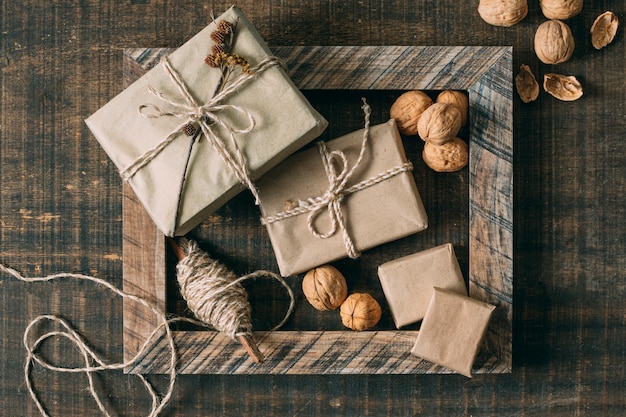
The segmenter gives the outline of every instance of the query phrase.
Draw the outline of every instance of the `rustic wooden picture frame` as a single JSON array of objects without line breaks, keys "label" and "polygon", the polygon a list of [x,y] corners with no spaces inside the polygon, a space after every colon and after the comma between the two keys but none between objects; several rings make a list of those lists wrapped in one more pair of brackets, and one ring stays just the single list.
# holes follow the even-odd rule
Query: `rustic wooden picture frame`
[{"label": "rustic wooden picture frame", "polygon": [[[513,124],[512,47],[397,46],[375,47],[273,47],[273,52],[283,59],[294,82],[301,90],[439,90],[450,89],[467,91],[470,103],[469,222],[469,290],[472,297],[497,306],[486,336],[485,348],[474,365],[473,373],[505,373],[512,370],[513,274]],[[246,374],[256,373],[297,374],[401,374],[446,373],[452,372],[409,354],[417,335],[417,330],[351,332],[335,331],[279,331],[254,333],[260,347],[268,359],[260,365],[252,361],[241,346],[218,332],[175,330],[179,373]],[[125,185],[123,204],[123,257],[124,291],[143,297],[167,312],[167,274],[165,238],[156,228],[129,187]],[[130,301],[124,301],[124,352],[126,360],[133,358],[159,323],[150,310]],[[132,373],[167,373],[170,361],[168,346],[163,339],[155,339],[138,362],[125,371]],[[171,50],[163,49],[127,49],[124,56],[124,81],[130,83]]]}]

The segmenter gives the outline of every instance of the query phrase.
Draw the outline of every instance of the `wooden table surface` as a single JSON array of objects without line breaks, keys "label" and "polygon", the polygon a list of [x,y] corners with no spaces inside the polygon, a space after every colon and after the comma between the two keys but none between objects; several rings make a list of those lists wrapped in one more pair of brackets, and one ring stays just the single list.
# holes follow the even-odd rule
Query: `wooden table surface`
[{"label": "wooden table surface", "polygon": [[[577,45],[571,61],[555,66],[541,64],[531,49],[535,28],[545,20],[536,1],[530,1],[528,18],[512,28],[495,28],[482,21],[476,10],[477,1],[276,1],[240,1],[239,5],[270,45],[512,45],[514,73],[522,63],[529,64],[539,78],[551,71],[579,77],[586,94],[578,102],[560,102],[543,92],[535,103],[525,104],[514,96],[514,170],[515,176],[513,373],[498,375],[477,375],[472,380],[458,375],[332,376],[244,376],[180,375],[171,402],[162,415],[181,416],[413,416],[620,416],[626,414],[626,284],[626,85],[624,68],[626,45],[621,27],[613,44],[599,51],[592,48],[588,33],[595,16],[610,9],[626,21],[626,4],[620,0],[587,1],[581,14],[569,21]],[[163,0],[97,1],[1,1],[0,66],[0,262],[31,276],[70,272],[94,275],[122,287],[122,184],[118,173],[82,121],[122,89],[122,50],[131,47],[177,47],[207,24],[212,10],[219,14],[231,3]],[[48,283],[23,283],[4,273],[0,277],[0,416],[30,416],[39,413],[28,393],[23,374],[25,352],[21,339],[27,325],[40,314],[56,314],[68,320],[108,362],[122,359],[122,301],[95,284],[66,279]],[[35,387],[51,416],[97,415],[99,411],[88,391],[85,376],[50,372],[35,365],[32,375]],[[98,374],[95,384],[108,408],[128,417],[147,415],[151,402],[138,378],[114,370]],[[78,351],[60,338],[41,347],[46,357],[62,364],[80,364]],[[168,387],[166,376],[149,376],[161,393]],[[50,329],[44,324],[34,330],[39,335]]]}]

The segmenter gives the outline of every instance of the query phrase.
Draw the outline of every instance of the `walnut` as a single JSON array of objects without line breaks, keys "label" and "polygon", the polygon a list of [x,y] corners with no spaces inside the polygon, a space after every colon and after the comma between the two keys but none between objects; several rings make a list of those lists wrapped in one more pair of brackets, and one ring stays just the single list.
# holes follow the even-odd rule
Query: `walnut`
[{"label": "walnut", "polygon": [[485,22],[495,26],[509,27],[521,21],[527,16],[528,10],[527,0],[480,0],[478,8],[478,13]]},{"label": "walnut", "polygon": [[521,99],[524,103],[528,103],[532,101],[536,100],[539,94],[539,85],[534,75],[528,65],[522,64],[520,67],[520,73],[516,76],[515,81],[516,87],[519,95]]},{"label": "walnut", "polygon": [[313,269],[307,272],[304,277],[302,284],[302,289],[305,296],[311,305],[318,310],[323,311],[335,310],[345,301],[347,294],[347,284],[345,279],[341,272],[331,265],[325,265]]},{"label": "walnut", "polygon": [[543,86],[545,91],[560,100],[565,101],[575,101],[583,95],[583,90],[581,85],[575,76],[567,76],[551,73],[544,75],[544,81]]},{"label": "walnut", "polygon": [[616,15],[610,11],[607,11],[596,18],[590,30],[592,44],[596,49],[600,49],[612,42],[615,36],[619,25],[619,21]]},{"label": "walnut", "polygon": [[469,103],[468,96],[464,92],[460,91],[449,90],[445,90],[440,93],[437,97],[435,101],[439,103],[445,103],[450,104],[454,106],[460,111],[462,118],[461,126],[466,126],[468,121],[468,115]]},{"label": "walnut", "polygon": [[395,120],[399,130],[402,134],[409,135],[417,135],[417,124],[419,119],[422,114],[432,103],[432,99],[425,93],[421,91],[408,91],[398,97],[391,107],[390,112],[390,117]]},{"label": "walnut", "polygon": [[461,139],[457,137],[441,145],[436,145],[427,142],[423,148],[422,157],[427,166],[437,172],[452,172],[460,170],[467,165],[469,160],[468,145]]},{"label": "walnut", "polygon": [[353,293],[344,301],[340,308],[340,313],[343,325],[353,330],[360,331],[366,330],[376,325],[380,319],[382,314],[382,310],[378,302],[368,293]]},{"label": "walnut", "polygon": [[534,39],[534,49],[539,59],[546,64],[557,64],[567,61],[573,53],[575,45],[572,33],[568,25],[558,20],[550,20],[543,23],[537,28]]},{"label": "walnut", "polygon": [[566,20],[579,14],[583,7],[583,0],[540,0],[540,5],[542,12],[547,19],[555,19]]},{"label": "walnut", "polygon": [[462,117],[461,113],[455,106],[445,103],[434,103],[423,113],[418,122],[418,134],[423,140],[435,144],[442,144],[456,136],[460,129],[462,121]]}]

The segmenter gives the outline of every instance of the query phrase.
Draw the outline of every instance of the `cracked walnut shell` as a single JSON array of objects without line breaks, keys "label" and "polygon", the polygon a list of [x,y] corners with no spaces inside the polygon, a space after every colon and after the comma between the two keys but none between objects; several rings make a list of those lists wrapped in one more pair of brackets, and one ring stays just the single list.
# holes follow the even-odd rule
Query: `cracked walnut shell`
[{"label": "cracked walnut shell", "polygon": [[378,302],[368,293],[353,293],[344,301],[340,308],[340,314],[343,325],[353,330],[360,331],[366,330],[375,326],[382,316],[382,310]]},{"label": "cracked walnut shell", "polygon": [[466,126],[468,121],[468,116],[469,102],[468,97],[465,93],[461,91],[451,90],[443,90],[437,97],[435,101],[439,103],[445,103],[450,104],[456,107],[460,112],[462,117],[461,126]]},{"label": "cracked walnut shell", "polygon": [[437,145],[427,142],[423,148],[422,157],[427,166],[437,172],[452,172],[460,170],[468,164],[469,158],[469,151],[467,143],[457,137],[441,145]]},{"label": "cracked walnut shell", "polygon": [[568,76],[551,73],[544,75],[543,86],[545,91],[560,100],[565,101],[573,101],[579,99],[583,94],[583,90],[579,81],[573,76]]},{"label": "cracked walnut shell", "polygon": [[390,117],[395,120],[399,131],[403,134],[412,136],[417,135],[417,124],[419,119],[422,114],[432,103],[432,99],[425,93],[421,91],[408,91],[399,96],[390,108]]},{"label": "cracked walnut shell", "polygon": [[610,11],[607,11],[596,18],[590,30],[591,34],[591,40],[592,44],[595,49],[600,49],[612,42],[615,36],[619,25],[619,21],[616,15]]},{"label": "cracked walnut shell", "polygon": [[445,103],[434,103],[423,113],[418,122],[418,133],[422,140],[436,144],[442,144],[446,142],[457,135],[461,127],[462,121],[462,114],[455,106]]},{"label": "cracked walnut shell", "polygon": [[521,99],[524,103],[528,103],[537,99],[539,94],[539,85],[534,75],[528,65],[522,64],[520,67],[520,73],[516,76],[515,81],[516,87],[519,95]]},{"label": "cracked walnut shell", "polygon": [[313,269],[307,272],[304,277],[302,284],[302,289],[305,296],[309,303],[316,309],[322,311],[336,310],[344,301],[347,295],[347,284],[345,279],[341,272],[331,265],[325,265]]},{"label": "cracked walnut shell", "polygon": [[494,26],[509,27],[523,20],[528,15],[528,9],[527,0],[480,0],[478,8],[478,13],[484,21]]},{"label": "cracked walnut shell", "polygon": [[536,31],[534,39],[534,47],[536,54],[541,61],[546,64],[558,64],[566,61],[572,56],[575,45],[572,33],[568,25],[558,20],[548,20],[540,25]]},{"label": "cracked walnut shell", "polygon": [[549,19],[554,19],[565,20],[577,15],[582,11],[583,5],[583,0],[540,0],[540,7],[545,17]]}]

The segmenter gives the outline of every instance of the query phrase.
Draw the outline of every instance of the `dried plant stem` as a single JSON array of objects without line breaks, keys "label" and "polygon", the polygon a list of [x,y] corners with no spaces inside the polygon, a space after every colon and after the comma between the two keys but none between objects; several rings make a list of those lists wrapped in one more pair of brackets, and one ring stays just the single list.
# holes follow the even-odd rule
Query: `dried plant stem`
[{"label": "dried plant stem", "polygon": [[179,187],[178,198],[177,200],[178,202],[175,213],[174,224],[174,228],[178,223],[179,217],[182,204],[182,197],[184,190],[185,183],[187,175],[188,168],[192,153],[194,145],[201,132],[199,128],[192,138],[191,138],[182,176]]}]

